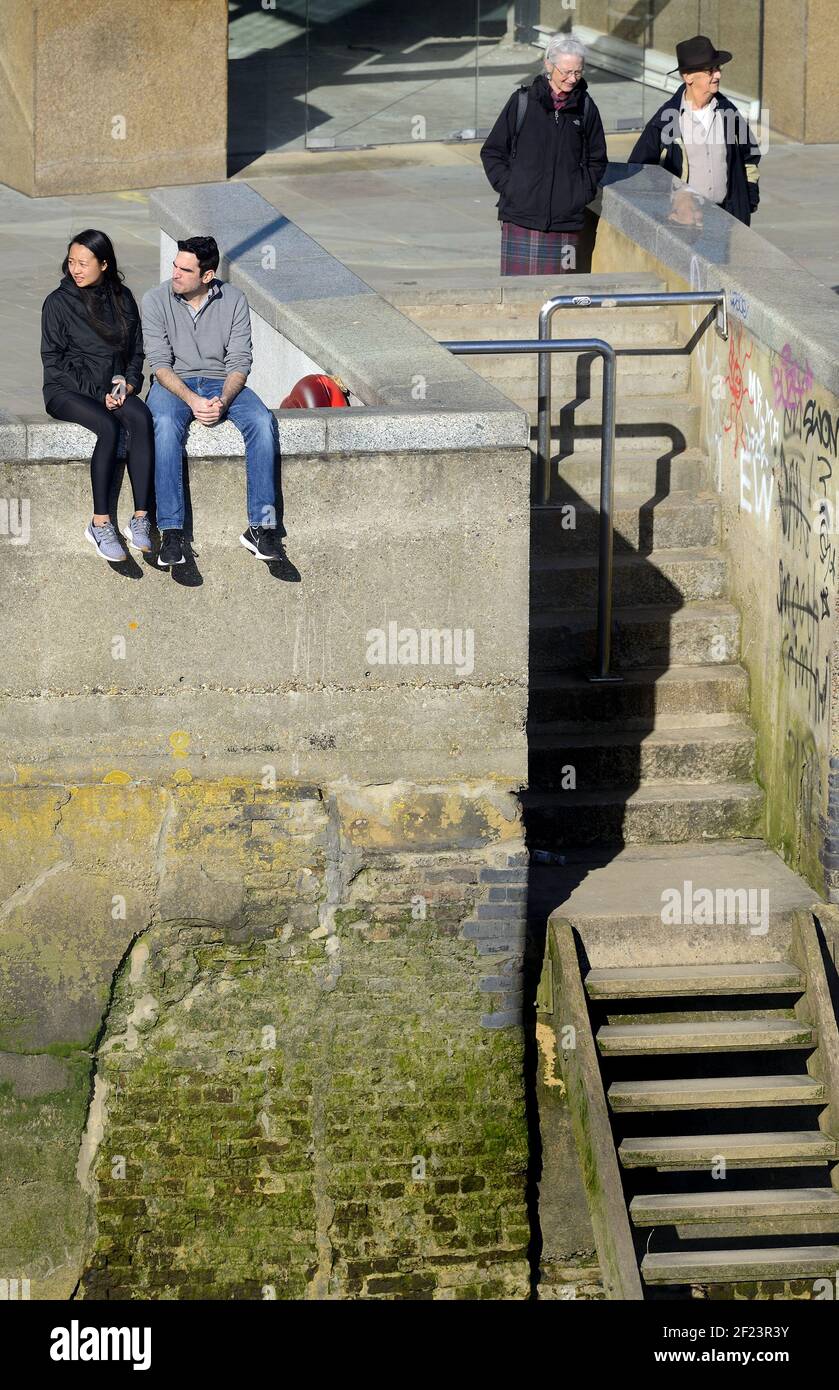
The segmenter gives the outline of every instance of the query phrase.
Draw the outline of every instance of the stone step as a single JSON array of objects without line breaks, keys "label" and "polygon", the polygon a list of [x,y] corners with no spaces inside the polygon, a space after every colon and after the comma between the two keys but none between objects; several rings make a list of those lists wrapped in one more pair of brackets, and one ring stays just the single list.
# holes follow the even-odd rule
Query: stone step
[{"label": "stone step", "polygon": [[[618,397],[616,403],[616,448],[644,450],[657,456],[664,452],[678,453],[688,448],[699,446],[701,407],[686,394],[671,394],[662,399],[636,396]],[[559,382],[552,397],[552,454],[594,448],[599,452],[602,439],[602,403],[596,392],[591,398],[577,402],[573,392],[563,392]],[[535,428],[535,410],[530,413]],[[621,477],[621,486],[627,486]]]},{"label": "stone step", "polygon": [[788,1189],[650,1194],[633,1198],[629,1208],[632,1221],[637,1226],[703,1223],[715,1221],[742,1220],[793,1217],[833,1217],[839,1219],[839,1192],[829,1187],[804,1187]]},{"label": "stone step", "polygon": [[754,837],[763,825],[764,793],[754,783],[703,783],[657,782],[644,786],[614,787],[591,791],[523,792],[522,797],[530,842],[537,848],[560,849],[565,846],[602,844],[687,842],[698,837],[712,840]]},{"label": "stone step", "polygon": [[[673,345],[673,349],[659,348],[654,354],[631,350],[618,351],[616,379],[617,399],[639,396],[660,398],[687,393],[690,388],[691,357]],[[535,411],[538,405],[538,356],[513,354],[463,354],[460,359],[525,409]],[[553,400],[592,396],[601,399],[603,374],[602,358],[590,353],[553,353],[552,392]],[[481,332],[479,339],[490,336]],[[500,334],[505,340],[510,334]]]},{"label": "stone step", "polygon": [[[705,493],[713,485],[707,456],[699,449],[671,445],[671,440],[628,436],[618,432],[616,436],[614,471],[616,495],[644,493],[651,498],[681,492]],[[579,433],[573,449],[563,446],[561,453],[556,428],[552,444],[552,469],[551,504],[556,505],[576,496],[590,499],[593,506],[598,506],[600,489],[601,433],[599,429]],[[535,426],[531,444],[535,447]]]},{"label": "stone step", "polygon": [[[583,936],[591,966],[605,967],[627,962],[640,966],[658,966],[663,962],[688,965],[698,961],[739,963],[751,960],[790,959],[792,915],[812,908],[814,890],[760,840],[624,846],[620,849],[572,848],[561,854],[531,855],[528,892],[546,906],[543,922],[554,908],[574,923]],[[680,890],[685,905],[699,887],[714,894],[716,921],[705,925],[687,923],[663,927],[661,905],[672,900],[673,886]],[[716,893],[734,885],[751,893],[751,913],[764,902],[769,908],[769,933],[755,936],[748,931],[748,903],[731,912],[727,899],[717,902]],[[748,1060],[732,1055],[719,1070],[757,1070]],[[638,1075],[643,1068],[628,1062],[622,1075]],[[772,1057],[762,1069],[787,1070],[787,1064],[774,1066]],[[702,1057],[696,1067],[706,1072],[715,1069]],[[679,1063],[665,1062],[669,1075],[676,1075]],[[804,1059],[799,1052],[790,1058],[799,1067]]]},{"label": "stone step", "polygon": [[[678,331],[677,317],[671,312],[657,308],[619,311],[591,308],[578,310],[560,310],[554,319],[552,336],[556,339],[600,338],[617,349],[656,347],[676,349],[685,345]],[[410,309],[400,306],[401,311],[438,341],[538,340],[539,304],[512,304],[508,310],[472,305],[454,309],[450,306],[432,306]]]},{"label": "stone step", "polygon": [[649,967],[590,968],[584,982],[589,997],[611,999],[725,995],[780,993],[800,993],[804,986],[801,973],[794,965],[783,962],[770,961],[744,964],[664,965]]},{"label": "stone step", "polygon": [[668,1252],[644,1255],[641,1266],[642,1278],[649,1284],[672,1284],[733,1283],[745,1281],[773,1280],[777,1281],[824,1276],[832,1279],[839,1265],[839,1245],[812,1246]]},{"label": "stone step", "polygon": [[767,1132],[637,1137],[621,1139],[617,1155],[625,1168],[654,1167],[660,1170],[675,1169],[683,1170],[710,1169],[716,1160],[723,1157],[727,1168],[806,1166],[813,1164],[826,1164],[837,1157],[837,1146],[834,1140],[820,1131],[774,1131]]},{"label": "stone step", "polygon": [[[699,495],[688,490],[650,498],[646,493],[616,495],[613,515],[615,555],[628,550],[645,554],[655,550],[717,546],[720,541],[720,501],[717,495],[710,492]],[[579,496],[570,488],[559,485],[554,489],[554,500],[551,506],[534,505],[531,509],[531,553],[534,557],[597,550],[599,525],[599,498]]]},{"label": "stone step", "polygon": [[614,1111],[654,1111],[724,1109],[789,1105],[817,1105],[826,1102],[825,1084],[803,1073],[760,1076],[712,1077],[614,1082],[608,1087],[608,1099]]},{"label": "stone step", "polygon": [[[660,550],[645,556],[632,553],[615,555],[613,567],[613,603],[617,606],[662,605],[679,605],[684,602],[712,600],[725,597],[728,579],[727,561],[722,551],[710,547],[684,550]],[[535,607],[594,608],[597,602],[598,582],[598,561],[595,555],[557,555],[531,564],[530,584],[531,604]]]},{"label": "stone step", "polygon": [[558,738],[552,734],[541,734],[532,727],[529,731],[530,789],[567,789],[569,781],[568,767],[574,768],[575,790],[591,790],[597,787],[646,785],[658,782],[746,782],[752,778],[755,747],[755,732],[743,721],[723,726],[658,730],[642,734],[630,731],[577,734]]},{"label": "stone step", "polygon": [[[655,604],[613,608],[612,659],[616,670],[650,666],[722,664],[735,662],[740,652],[740,616],[738,610],[724,599],[690,601],[682,606]],[[592,606],[589,611],[547,608],[532,613],[530,627],[530,670],[588,669],[595,659],[597,618]]]},{"label": "stone step", "polygon": [[585,675],[535,672],[531,680],[530,713],[532,721],[544,725],[550,722],[550,733],[578,731],[605,723],[623,730],[683,727],[688,717],[702,716],[705,723],[714,715],[746,714],[748,707],[748,678],[744,668],[734,665],[674,665],[669,668],[642,668],[625,670],[622,681],[615,683],[590,682]]},{"label": "stone step", "polygon": [[[652,272],[638,271],[532,275],[502,276],[479,266],[461,267],[435,268],[432,278],[421,281],[409,278],[410,272],[390,272],[385,268],[376,275],[375,288],[380,295],[394,305],[420,315],[446,307],[454,311],[463,306],[473,306],[476,312],[492,313],[511,306],[531,306],[536,316],[546,299],[559,295],[589,295],[615,293],[650,293],[666,290],[666,283]],[[633,316],[633,309],[620,309],[617,313]],[[572,311],[562,309],[559,314]]]},{"label": "stone step", "polygon": [[601,1053],[605,1055],[679,1054],[701,1052],[731,1052],[813,1048],[816,1044],[816,1033],[812,1027],[793,1020],[764,1017],[757,1017],[747,1020],[717,1021],[689,1020],[673,1023],[605,1024],[597,1031],[596,1040]]}]

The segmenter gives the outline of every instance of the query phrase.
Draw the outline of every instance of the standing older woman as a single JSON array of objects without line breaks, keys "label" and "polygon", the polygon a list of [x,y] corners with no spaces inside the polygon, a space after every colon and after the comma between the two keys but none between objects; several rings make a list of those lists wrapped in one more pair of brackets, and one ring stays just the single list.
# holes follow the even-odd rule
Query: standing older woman
[{"label": "standing older woman", "polygon": [[601,119],[583,77],[585,49],[577,40],[556,33],[547,44],[543,72],[511,96],[481,149],[481,157],[489,182],[499,194],[498,217],[502,224],[501,274],[558,274],[576,269],[576,252],[587,204],[592,200],[607,168],[606,142]]}]

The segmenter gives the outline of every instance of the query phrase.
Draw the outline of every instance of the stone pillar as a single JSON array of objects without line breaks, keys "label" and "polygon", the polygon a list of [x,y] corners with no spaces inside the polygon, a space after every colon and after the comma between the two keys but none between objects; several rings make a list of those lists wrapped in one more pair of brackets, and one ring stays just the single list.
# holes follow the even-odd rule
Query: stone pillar
[{"label": "stone pillar", "polygon": [[0,145],[0,181],[31,196],[61,195],[212,181],[226,178],[227,84],[227,0],[123,0],[116,8],[102,0],[3,0],[3,24],[0,30],[0,126],[9,137]]},{"label": "stone pillar", "polygon": [[839,141],[839,107],[835,95],[835,73],[839,55],[839,37],[834,0],[790,0],[783,6],[765,5],[763,57],[763,106],[767,109],[770,128],[794,140],[806,143],[829,143]]}]

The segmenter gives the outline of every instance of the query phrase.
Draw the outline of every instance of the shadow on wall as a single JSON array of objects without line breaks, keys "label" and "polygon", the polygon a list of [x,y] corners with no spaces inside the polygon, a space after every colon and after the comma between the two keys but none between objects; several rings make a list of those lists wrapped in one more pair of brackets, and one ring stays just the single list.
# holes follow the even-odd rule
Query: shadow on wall
[{"label": "shadow on wall", "polygon": [[655,725],[658,680],[671,665],[671,621],[685,602],[680,592],[650,560],[656,508],[675,490],[671,465],[687,446],[683,434],[668,421],[616,427],[616,455],[629,436],[670,437],[670,447],[656,456],[653,487],[616,483],[616,508],[622,492],[645,493],[638,508],[617,516],[614,540],[615,570],[612,670],[627,676],[622,684],[589,683],[595,657],[598,499],[591,491],[599,474],[599,452],[575,455],[575,449],[600,436],[600,427],[575,424],[575,409],[600,393],[591,383],[592,356],[579,357],[574,398],[562,407],[552,433],[554,481],[549,506],[535,506],[531,514],[530,605],[529,781],[523,797],[525,836],[530,859],[527,896],[527,933],[523,971],[526,1098],[530,1153],[528,1200],[532,1237],[530,1256],[533,1282],[550,1280],[551,1262],[567,1259],[574,1251],[553,1250],[552,1232],[574,1245],[567,1212],[553,1213],[544,1195],[565,1187],[546,1176],[537,1092],[536,990],[542,969],[548,918],[590,874],[617,857],[626,842],[627,803],[643,782],[643,743]]}]

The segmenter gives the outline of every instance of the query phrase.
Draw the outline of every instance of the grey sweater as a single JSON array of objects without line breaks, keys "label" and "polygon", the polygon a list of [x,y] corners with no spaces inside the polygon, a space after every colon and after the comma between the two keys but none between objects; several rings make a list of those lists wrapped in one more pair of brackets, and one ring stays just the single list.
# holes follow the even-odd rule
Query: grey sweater
[{"label": "grey sweater", "polygon": [[211,282],[210,293],[195,319],[185,302],[176,295],[169,280],[147,293],[142,298],[142,323],[145,352],[150,371],[155,372],[161,368],[172,368],[181,379],[202,376],[223,378],[233,371],[249,374],[252,364],[250,313],[245,293],[230,284],[215,279]]}]

